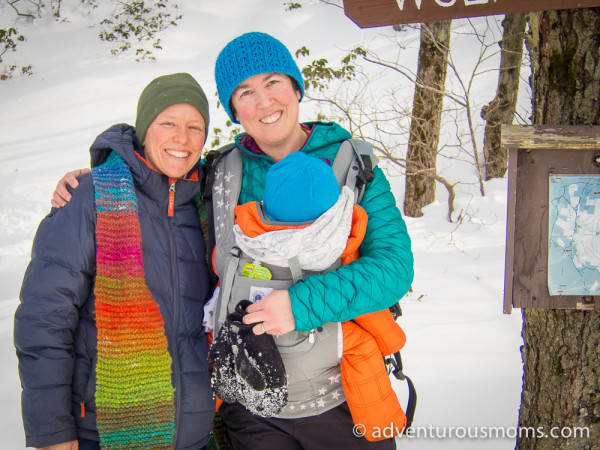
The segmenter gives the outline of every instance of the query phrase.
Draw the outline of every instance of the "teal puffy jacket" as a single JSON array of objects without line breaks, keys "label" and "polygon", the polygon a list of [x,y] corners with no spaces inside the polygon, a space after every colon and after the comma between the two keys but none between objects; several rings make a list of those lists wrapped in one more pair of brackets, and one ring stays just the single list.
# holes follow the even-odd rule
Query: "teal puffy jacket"
[{"label": "teal puffy jacket", "polygon": [[[383,310],[395,304],[410,288],[413,278],[413,259],[410,240],[405,224],[395,202],[389,183],[380,168],[374,167],[375,177],[367,186],[360,206],[367,212],[369,220],[366,235],[360,248],[360,258],[350,264],[320,275],[313,275],[291,287],[289,291],[297,331],[309,331],[329,322],[339,322],[352,319],[362,314]],[[236,143],[243,153],[243,176],[239,204],[263,199],[266,174],[275,161],[265,154],[256,154],[243,147],[238,135]],[[342,141],[351,138],[350,133],[335,123],[307,122],[313,129],[307,142],[301,150],[309,155],[333,161]]]}]

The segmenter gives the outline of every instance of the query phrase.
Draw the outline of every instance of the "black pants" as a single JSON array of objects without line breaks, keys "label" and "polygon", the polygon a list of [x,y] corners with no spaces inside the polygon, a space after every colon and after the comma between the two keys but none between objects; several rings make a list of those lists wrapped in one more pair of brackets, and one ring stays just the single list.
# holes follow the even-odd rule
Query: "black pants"
[{"label": "black pants", "polygon": [[253,415],[238,403],[230,404],[223,403],[219,411],[225,425],[229,450],[324,450],[355,450],[363,449],[392,450],[396,448],[394,439],[388,439],[375,442],[368,441],[363,437],[356,437],[353,433],[353,424],[349,409],[346,403],[319,415],[303,418],[291,419],[264,418]]}]

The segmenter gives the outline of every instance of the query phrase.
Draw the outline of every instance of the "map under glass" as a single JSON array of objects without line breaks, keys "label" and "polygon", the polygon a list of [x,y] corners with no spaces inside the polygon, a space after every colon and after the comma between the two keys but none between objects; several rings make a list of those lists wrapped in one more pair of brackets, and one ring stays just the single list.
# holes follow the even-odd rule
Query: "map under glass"
[{"label": "map under glass", "polygon": [[600,295],[600,176],[590,175],[550,175],[549,180],[549,231],[548,264],[548,284],[550,295]]}]

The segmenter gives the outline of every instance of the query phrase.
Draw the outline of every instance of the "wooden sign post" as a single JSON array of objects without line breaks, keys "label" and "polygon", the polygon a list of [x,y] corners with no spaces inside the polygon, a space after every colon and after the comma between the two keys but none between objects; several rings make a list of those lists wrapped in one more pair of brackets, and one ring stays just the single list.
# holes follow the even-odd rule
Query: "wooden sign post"
[{"label": "wooden sign post", "polygon": [[600,6],[600,0],[344,0],[344,6],[345,14],[361,28],[421,22],[427,22],[458,18],[493,15],[522,12],[550,10]]},{"label": "wooden sign post", "polygon": [[502,145],[509,153],[507,234],[506,243],[504,313],[510,313],[512,308],[593,309],[600,310],[600,126],[548,126],[502,125]]}]

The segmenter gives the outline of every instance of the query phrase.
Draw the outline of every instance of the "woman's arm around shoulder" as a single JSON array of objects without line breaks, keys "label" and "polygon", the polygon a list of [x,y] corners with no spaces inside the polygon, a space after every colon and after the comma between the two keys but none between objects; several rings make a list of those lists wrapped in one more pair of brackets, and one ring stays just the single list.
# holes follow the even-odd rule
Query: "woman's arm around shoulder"
[{"label": "woman's arm around shoulder", "polygon": [[403,297],[410,288],[413,278],[413,258],[410,238],[404,221],[396,203],[388,181],[380,168],[374,167],[374,180],[368,184],[361,205],[368,214],[368,224],[365,237],[360,248],[360,258],[350,264],[320,275],[313,275],[291,287],[289,291],[297,330],[311,330],[327,322],[337,322],[352,319],[362,314],[383,310],[393,305]]},{"label": "woman's arm around shoulder", "polygon": [[74,189],[78,187],[79,183],[77,177],[90,173],[90,168],[85,168],[83,169],[78,169],[74,171],[68,172],[59,180],[53,194],[51,201],[51,206],[55,208],[63,207],[71,198],[71,194],[68,188],[69,186]]}]

